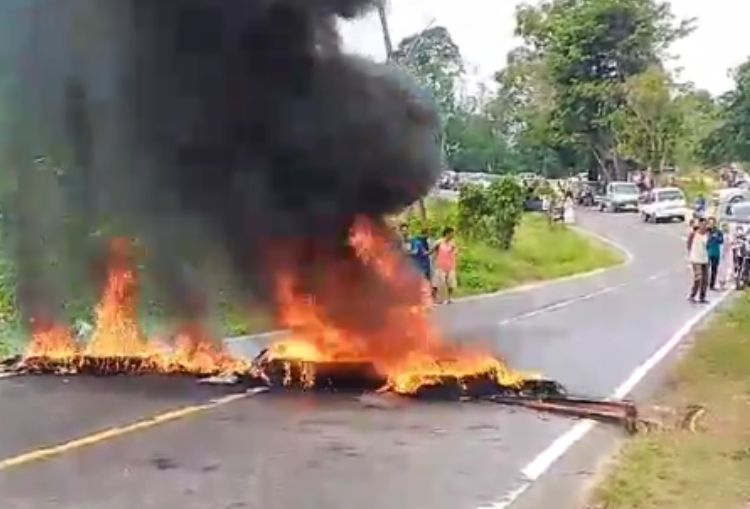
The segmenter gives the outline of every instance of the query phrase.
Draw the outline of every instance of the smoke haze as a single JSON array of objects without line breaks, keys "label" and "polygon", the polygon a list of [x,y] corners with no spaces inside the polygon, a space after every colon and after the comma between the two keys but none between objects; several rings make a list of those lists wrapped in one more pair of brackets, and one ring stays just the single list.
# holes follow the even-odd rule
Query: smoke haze
[{"label": "smoke haze", "polygon": [[[26,316],[55,316],[73,293],[87,290],[62,282],[80,272],[96,289],[99,270],[93,270],[109,234],[137,237],[172,314],[191,318],[205,313],[205,270],[218,260],[225,260],[237,289],[272,303],[274,278],[281,271],[294,272],[306,292],[316,296],[338,322],[355,328],[377,323],[387,301],[419,298],[415,295],[387,295],[373,274],[360,265],[345,240],[356,215],[366,215],[377,221],[420,198],[433,184],[440,170],[436,115],[430,101],[407,77],[394,69],[340,53],[334,16],[354,17],[373,7],[375,0],[4,0],[0,6],[0,68],[2,157],[19,262],[19,297]],[[351,280],[348,293],[325,291],[333,277]]]}]

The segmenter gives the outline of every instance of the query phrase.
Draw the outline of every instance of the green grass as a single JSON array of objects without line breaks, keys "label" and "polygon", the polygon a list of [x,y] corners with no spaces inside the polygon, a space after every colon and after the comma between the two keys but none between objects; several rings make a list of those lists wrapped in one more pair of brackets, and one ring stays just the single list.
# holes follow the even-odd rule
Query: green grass
[{"label": "green grass", "polygon": [[715,177],[702,172],[695,172],[679,178],[677,184],[684,192],[689,203],[693,203],[700,195],[709,200],[714,191],[720,188],[720,184]]},{"label": "green grass", "polygon": [[545,215],[537,214],[526,214],[516,233],[511,250],[503,251],[480,242],[460,238],[459,269],[458,273],[459,285],[459,294],[464,296],[491,292],[531,282],[557,278],[615,265],[624,261],[621,253],[563,225],[549,225]]},{"label": "green grass", "polygon": [[719,316],[707,330],[699,334],[694,347],[681,362],[666,390],[656,400],[660,407],[683,409],[692,404],[702,405],[708,410],[694,432],[672,424],[655,433],[638,436],[626,445],[613,469],[596,492],[594,507],[604,509],[745,509],[750,507],[750,297],[743,295],[738,303],[729,311]]}]

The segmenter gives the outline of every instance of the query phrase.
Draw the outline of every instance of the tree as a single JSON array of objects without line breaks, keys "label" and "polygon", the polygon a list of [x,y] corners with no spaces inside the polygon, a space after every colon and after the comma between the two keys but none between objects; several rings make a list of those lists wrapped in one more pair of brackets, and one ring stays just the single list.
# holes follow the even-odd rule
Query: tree
[{"label": "tree", "polygon": [[[402,40],[392,55],[392,61],[407,68],[425,88],[431,92],[435,101],[444,129],[456,114],[458,108],[457,101],[457,94],[459,81],[464,73],[464,66],[460,50],[453,40],[445,27],[437,26],[408,37]],[[443,135],[442,140],[446,155],[450,154],[451,146]]]},{"label": "tree", "polygon": [[733,90],[726,94],[720,99],[721,109],[718,125],[702,143],[702,151],[706,160],[715,164],[738,161],[750,162],[750,59],[734,71],[735,86]]},{"label": "tree", "polygon": [[516,229],[520,223],[523,213],[523,206],[525,195],[524,190],[516,179],[506,176],[495,181],[486,188],[476,185],[467,185],[462,187],[459,194],[458,211],[458,226],[463,235],[484,240],[490,244],[505,250],[510,249]]},{"label": "tree", "polygon": [[666,49],[673,41],[686,34],[690,28],[690,22],[675,23],[668,4],[651,0],[550,0],[541,3],[538,7],[524,6],[517,11],[517,31],[537,60],[542,61],[552,89],[553,108],[549,120],[550,129],[556,145],[562,147],[577,146],[606,174],[611,173],[610,161],[617,173],[619,158],[613,123],[616,113],[626,102],[624,85],[633,77],[660,63]]},{"label": "tree", "polygon": [[613,114],[613,132],[618,152],[646,166],[652,170],[661,172],[666,166],[674,164],[678,145],[684,133],[685,112],[672,96],[674,88],[670,76],[658,66],[653,66],[647,70],[628,79],[624,85],[624,106]]},{"label": "tree", "polygon": [[496,74],[495,79],[498,84],[498,91],[495,99],[489,109],[488,114],[496,123],[496,132],[501,132],[513,153],[512,166],[519,172],[533,170],[551,177],[556,177],[565,173],[566,167],[575,165],[575,148],[555,136],[550,126],[555,106],[554,90],[547,70],[546,61],[536,52],[522,46],[509,53],[506,68]]}]

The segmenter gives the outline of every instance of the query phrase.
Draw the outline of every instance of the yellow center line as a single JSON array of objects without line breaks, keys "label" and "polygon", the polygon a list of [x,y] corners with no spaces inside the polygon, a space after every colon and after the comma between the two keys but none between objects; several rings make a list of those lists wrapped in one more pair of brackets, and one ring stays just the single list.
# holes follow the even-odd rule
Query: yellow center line
[{"label": "yellow center line", "polygon": [[191,415],[198,414],[264,392],[264,389],[256,389],[239,394],[230,395],[212,400],[205,404],[188,406],[166,412],[123,426],[115,427],[63,443],[26,452],[13,457],[0,460],[0,471],[30,463],[43,460],[75,450],[121,437],[139,431],[181,419]]}]

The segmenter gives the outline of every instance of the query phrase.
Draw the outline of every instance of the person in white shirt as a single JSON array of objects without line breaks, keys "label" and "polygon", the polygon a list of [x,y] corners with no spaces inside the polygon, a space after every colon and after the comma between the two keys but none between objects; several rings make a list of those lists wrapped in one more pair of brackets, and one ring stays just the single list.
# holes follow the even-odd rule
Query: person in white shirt
[{"label": "person in white shirt", "polygon": [[573,199],[572,194],[568,192],[565,199],[564,204],[564,224],[575,224],[575,214],[574,203]]},{"label": "person in white shirt", "polygon": [[693,282],[689,298],[690,302],[696,302],[696,296],[699,303],[706,303],[706,294],[708,282],[708,275],[709,259],[707,246],[709,235],[706,218],[699,218],[693,231],[689,234],[687,244],[688,254],[688,258],[693,270]]}]

